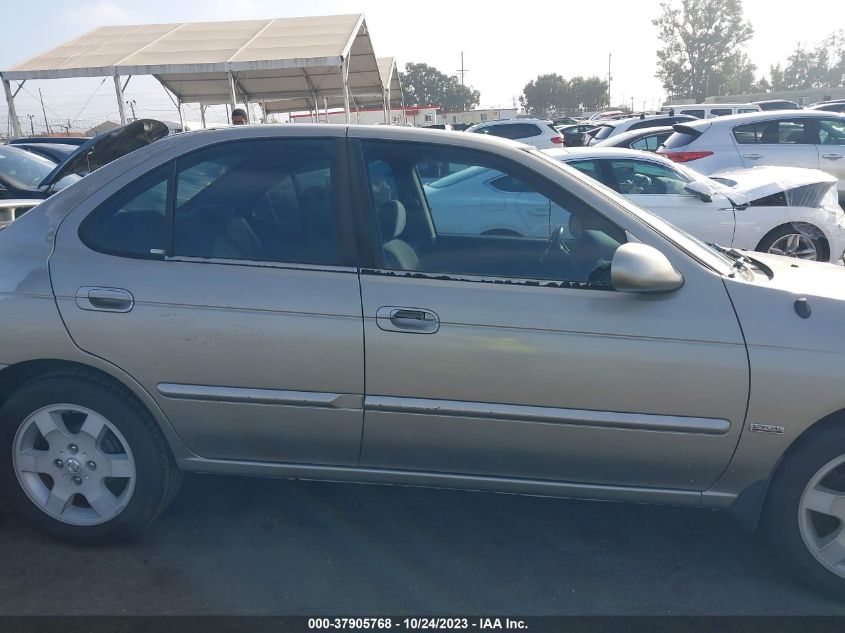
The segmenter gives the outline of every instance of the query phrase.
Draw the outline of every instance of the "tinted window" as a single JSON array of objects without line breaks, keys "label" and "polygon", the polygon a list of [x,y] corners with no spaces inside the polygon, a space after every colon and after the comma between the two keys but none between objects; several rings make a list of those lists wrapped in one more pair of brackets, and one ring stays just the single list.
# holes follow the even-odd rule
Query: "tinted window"
[{"label": "tinted window", "polygon": [[804,119],[797,119],[793,120],[782,120],[766,121],[738,126],[733,129],[734,137],[739,144],[801,144],[814,142],[810,132],[810,120]]},{"label": "tinted window", "polygon": [[595,134],[592,135],[595,140],[601,140],[608,137],[615,130],[615,126],[607,125],[602,125]]},{"label": "tinted window", "polygon": [[658,148],[671,134],[670,132],[666,132],[662,133],[643,137],[632,142],[629,146],[630,148],[645,151],[655,152]]},{"label": "tinted window", "polygon": [[685,176],[666,166],[646,161],[630,160],[607,160],[609,185],[624,195],[637,195],[686,194],[684,187],[690,181]]},{"label": "tinted window", "polygon": [[705,111],[702,109],[693,109],[691,110],[681,110],[680,112],[681,114],[693,116],[701,119],[705,118]]},{"label": "tinted window", "polygon": [[734,111],[730,108],[713,108],[710,113],[712,117],[721,116],[732,115]]},{"label": "tinted window", "polygon": [[687,146],[701,136],[702,132],[689,127],[681,127],[679,128],[675,128],[675,132],[668,137],[664,143],[665,149],[672,149]]},{"label": "tinted window", "polygon": [[[366,170],[374,163],[390,164],[398,186],[393,199],[384,201],[372,199],[385,268],[425,273],[539,279],[593,284],[597,287],[609,289],[609,263],[616,248],[625,241],[625,234],[582,201],[520,166],[487,153],[455,147],[408,143],[370,141],[363,144]],[[427,185],[420,185],[416,166],[427,161],[467,165],[464,170]]]},{"label": "tinted window", "polygon": [[157,169],[140,178],[101,205],[85,220],[80,228],[80,238],[86,245],[95,250],[111,254],[134,257],[160,257],[164,252],[166,240],[166,219],[168,180],[173,168],[172,163]]},{"label": "tinted window", "polygon": [[538,136],[542,133],[541,129],[536,125],[532,124],[503,124],[501,125],[492,125],[477,130],[478,133],[487,134],[513,140]]},{"label": "tinted window", "polygon": [[[740,108],[738,111],[739,114],[756,112],[760,111],[756,109]],[[797,109],[795,108],[783,108],[786,109]]]},{"label": "tinted window", "polygon": [[313,264],[339,264],[331,145],[329,141],[287,139],[246,141],[211,146],[180,159],[177,165],[174,219],[174,255],[181,256]]}]

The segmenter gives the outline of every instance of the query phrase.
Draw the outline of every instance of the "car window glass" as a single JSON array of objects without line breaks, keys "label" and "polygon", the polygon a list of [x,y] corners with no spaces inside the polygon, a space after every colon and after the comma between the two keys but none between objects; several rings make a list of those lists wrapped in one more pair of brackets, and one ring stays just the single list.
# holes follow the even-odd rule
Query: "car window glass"
[{"label": "car window glass", "polygon": [[576,161],[568,161],[567,164],[577,169],[583,173],[597,180],[600,180],[598,168],[596,161],[592,160],[580,160]]},{"label": "car window glass", "polygon": [[593,136],[596,140],[601,140],[611,135],[615,128],[615,126],[607,125],[602,125],[598,130]]},{"label": "car window glass", "polygon": [[738,111],[739,114],[756,112],[760,111],[758,109],[750,108],[752,109],[746,108],[740,108]]},{"label": "car window glass", "polygon": [[180,159],[177,165],[174,219],[174,256],[311,264],[337,264],[339,259],[334,200],[332,155],[330,141],[285,139],[244,141],[211,146]]},{"label": "car window glass", "polygon": [[825,145],[845,145],[845,121],[838,119],[819,120],[819,143]]},{"label": "car window glass", "polygon": [[711,116],[716,117],[721,116],[725,116],[733,114],[733,110],[730,108],[713,108],[710,112]]},{"label": "car window glass", "polygon": [[667,139],[670,133],[665,133],[648,136],[643,137],[632,142],[629,146],[630,148],[645,151],[655,152],[663,141]]},{"label": "car window glass", "polygon": [[[609,263],[617,247],[625,241],[625,233],[579,199],[522,167],[491,154],[462,148],[415,143],[369,141],[363,143],[366,174],[371,164],[382,161],[390,164],[398,187],[394,198],[386,201],[372,198],[384,267],[393,270],[444,275],[466,275],[563,281],[609,289]],[[421,183],[417,175],[418,164],[431,160],[467,165],[464,170],[428,184]]]},{"label": "car window glass", "polygon": [[733,129],[733,136],[739,144],[782,144],[786,145],[811,143],[810,120],[806,119],[795,119],[793,120],[780,120],[764,121],[738,126]]},{"label": "car window glass", "polygon": [[606,160],[609,170],[610,186],[624,195],[645,195],[678,194],[688,195],[683,188],[690,182],[685,176],[668,167],[647,161],[631,160]]},{"label": "car window glass", "polygon": [[690,110],[681,110],[679,113],[692,116],[702,119],[705,117],[705,111],[702,109],[692,109]]},{"label": "car window glass", "polygon": [[166,240],[166,218],[168,183],[172,168],[172,163],[156,169],[143,176],[100,205],[81,225],[79,234],[82,241],[89,247],[100,252],[131,257],[160,257],[164,252]]}]

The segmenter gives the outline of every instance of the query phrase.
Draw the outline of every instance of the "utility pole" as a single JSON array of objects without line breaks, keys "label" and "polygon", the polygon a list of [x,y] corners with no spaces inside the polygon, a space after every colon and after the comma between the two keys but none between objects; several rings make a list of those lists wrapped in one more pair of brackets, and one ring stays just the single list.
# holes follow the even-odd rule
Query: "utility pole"
[{"label": "utility pole", "polygon": [[461,67],[458,71],[461,77],[461,85],[464,86],[464,76],[467,71],[468,73],[468,71],[464,66],[464,53],[465,52],[461,51]]},{"label": "utility pole", "polygon": [[135,111],[136,100],[132,99],[133,100],[127,100],[126,103],[130,107],[132,114],[132,120],[136,122],[137,119]]},{"label": "utility pole", "polygon": [[35,117],[35,115],[31,114],[26,115],[29,119],[30,124],[31,128],[31,136],[33,137],[35,136],[34,127],[33,121]]},{"label": "utility pole", "polygon": [[611,72],[611,60],[613,54],[609,53],[608,58],[608,72],[607,76],[608,98],[608,102],[607,104],[609,108],[611,105],[611,81],[612,77]]},{"label": "utility pole", "polygon": [[42,107],[42,111],[44,118],[46,130],[48,135],[52,134],[50,128],[46,115],[46,110],[44,104],[41,88],[39,88],[39,97]]}]

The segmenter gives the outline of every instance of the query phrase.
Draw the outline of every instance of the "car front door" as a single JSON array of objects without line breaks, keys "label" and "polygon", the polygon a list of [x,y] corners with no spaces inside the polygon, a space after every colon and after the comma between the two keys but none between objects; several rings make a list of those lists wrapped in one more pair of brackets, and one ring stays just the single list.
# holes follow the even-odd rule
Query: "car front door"
[{"label": "car front door", "polygon": [[241,141],[205,146],[134,176],[100,190],[63,222],[50,268],[58,305],[71,337],[81,349],[106,359],[132,376],[152,394],[186,445],[199,456],[210,458],[343,465],[356,465],[362,426],[363,370],[360,294],[353,253],[344,236],[352,234],[344,210],[345,195],[338,175],[344,140],[288,138]]},{"label": "car front door", "polygon": [[[350,136],[361,136],[361,192],[371,192],[367,166],[380,162],[391,164],[398,186],[395,199],[378,214],[379,222],[363,233],[373,235],[372,264],[361,269],[366,359],[365,421],[360,466],[370,468],[437,473],[441,476],[480,476],[701,491],[714,481],[729,461],[741,430],[748,390],[748,366],[742,336],[720,277],[681,257],[676,264],[686,277],[685,286],[672,294],[648,296],[618,293],[609,286],[610,259],[627,234],[580,197],[510,160],[484,151],[404,141],[368,140],[366,131],[350,129]],[[547,200],[545,207],[567,210],[568,224],[561,227],[549,210],[543,236],[441,235],[414,176],[415,164],[423,160],[457,162],[498,170]],[[609,204],[602,195],[591,192],[592,204]],[[372,202],[361,201],[362,217]]]},{"label": "car front door", "polygon": [[819,155],[816,149],[815,120],[805,117],[772,119],[733,127],[732,132],[734,144],[744,166],[751,167],[762,165],[788,166],[819,169]]},{"label": "car front door", "polygon": [[818,130],[818,142],[817,149],[820,161],[819,168],[839,179],[838,188],[841,200],[845,199],[845,117],[832,118],[817,120]]},{"label": "car front door", "polygon": [[723,196],[716,195],[711,202],[707,202],[683,189],[691,180],[685,175],[671,167],[647,160],[629,159],[604,159],[598,161],[605,183],[634,202],[702,240],[728,246],[732,245],[735,228],[735,214],[733,208]]}]

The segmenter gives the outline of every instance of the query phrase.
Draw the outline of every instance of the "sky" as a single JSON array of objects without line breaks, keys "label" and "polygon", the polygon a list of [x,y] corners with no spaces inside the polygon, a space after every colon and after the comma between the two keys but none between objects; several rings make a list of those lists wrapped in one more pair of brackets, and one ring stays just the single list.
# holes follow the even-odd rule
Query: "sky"
[{"label": "sky", "polygon": [[[582,2],[551,1],[547,4],[494,3],[469,0],[454,3],[327,0],[292,1],[286,0],[36,0],[27,4],[16,0],[0,0],[0,23],[4,24],[0,58],[0,69],[7,68],[102,25],[228,20],[356,13],[365,14],[377,56],[395,56],[401,70],[407,62],[424,62],[452,75],[459,69],[463,50],[467,84],[481,91],[481,107],[512,107],[527,82],[541,74],[557,73],[567,78],[597,75],[606,79],[610,55],[612,103],[634,103],[635,109],[659,107],[665,94],[655,75],[659,39],[651,20],[661,15],[660,0],[604,0],[598,10]],[[744,12],[756,33],[746,49],[760,76],[774,63],[784,62],[797,43],[815,45],[836,29],[845,29],[845,14],[840,0],[802,0],[799,11],[788,11],[770,0],[743,0]],[[27,114],[36,115],[35,126],[44,118],[37,96],[40,87],[48,119],[71,119],[76,127],[118,116],[112,81],[97,79],[64,79],[28,82],[15,100],[20,118],[28,125]],[[179,120],[175,108],[160,85],[151,77],[133,77],[124,97],[135,102],[136,115]],[[209,121],[225,120],[224,108],[210,108]],[[198,109],[186,106],[186,120],[199,120]]]}]

